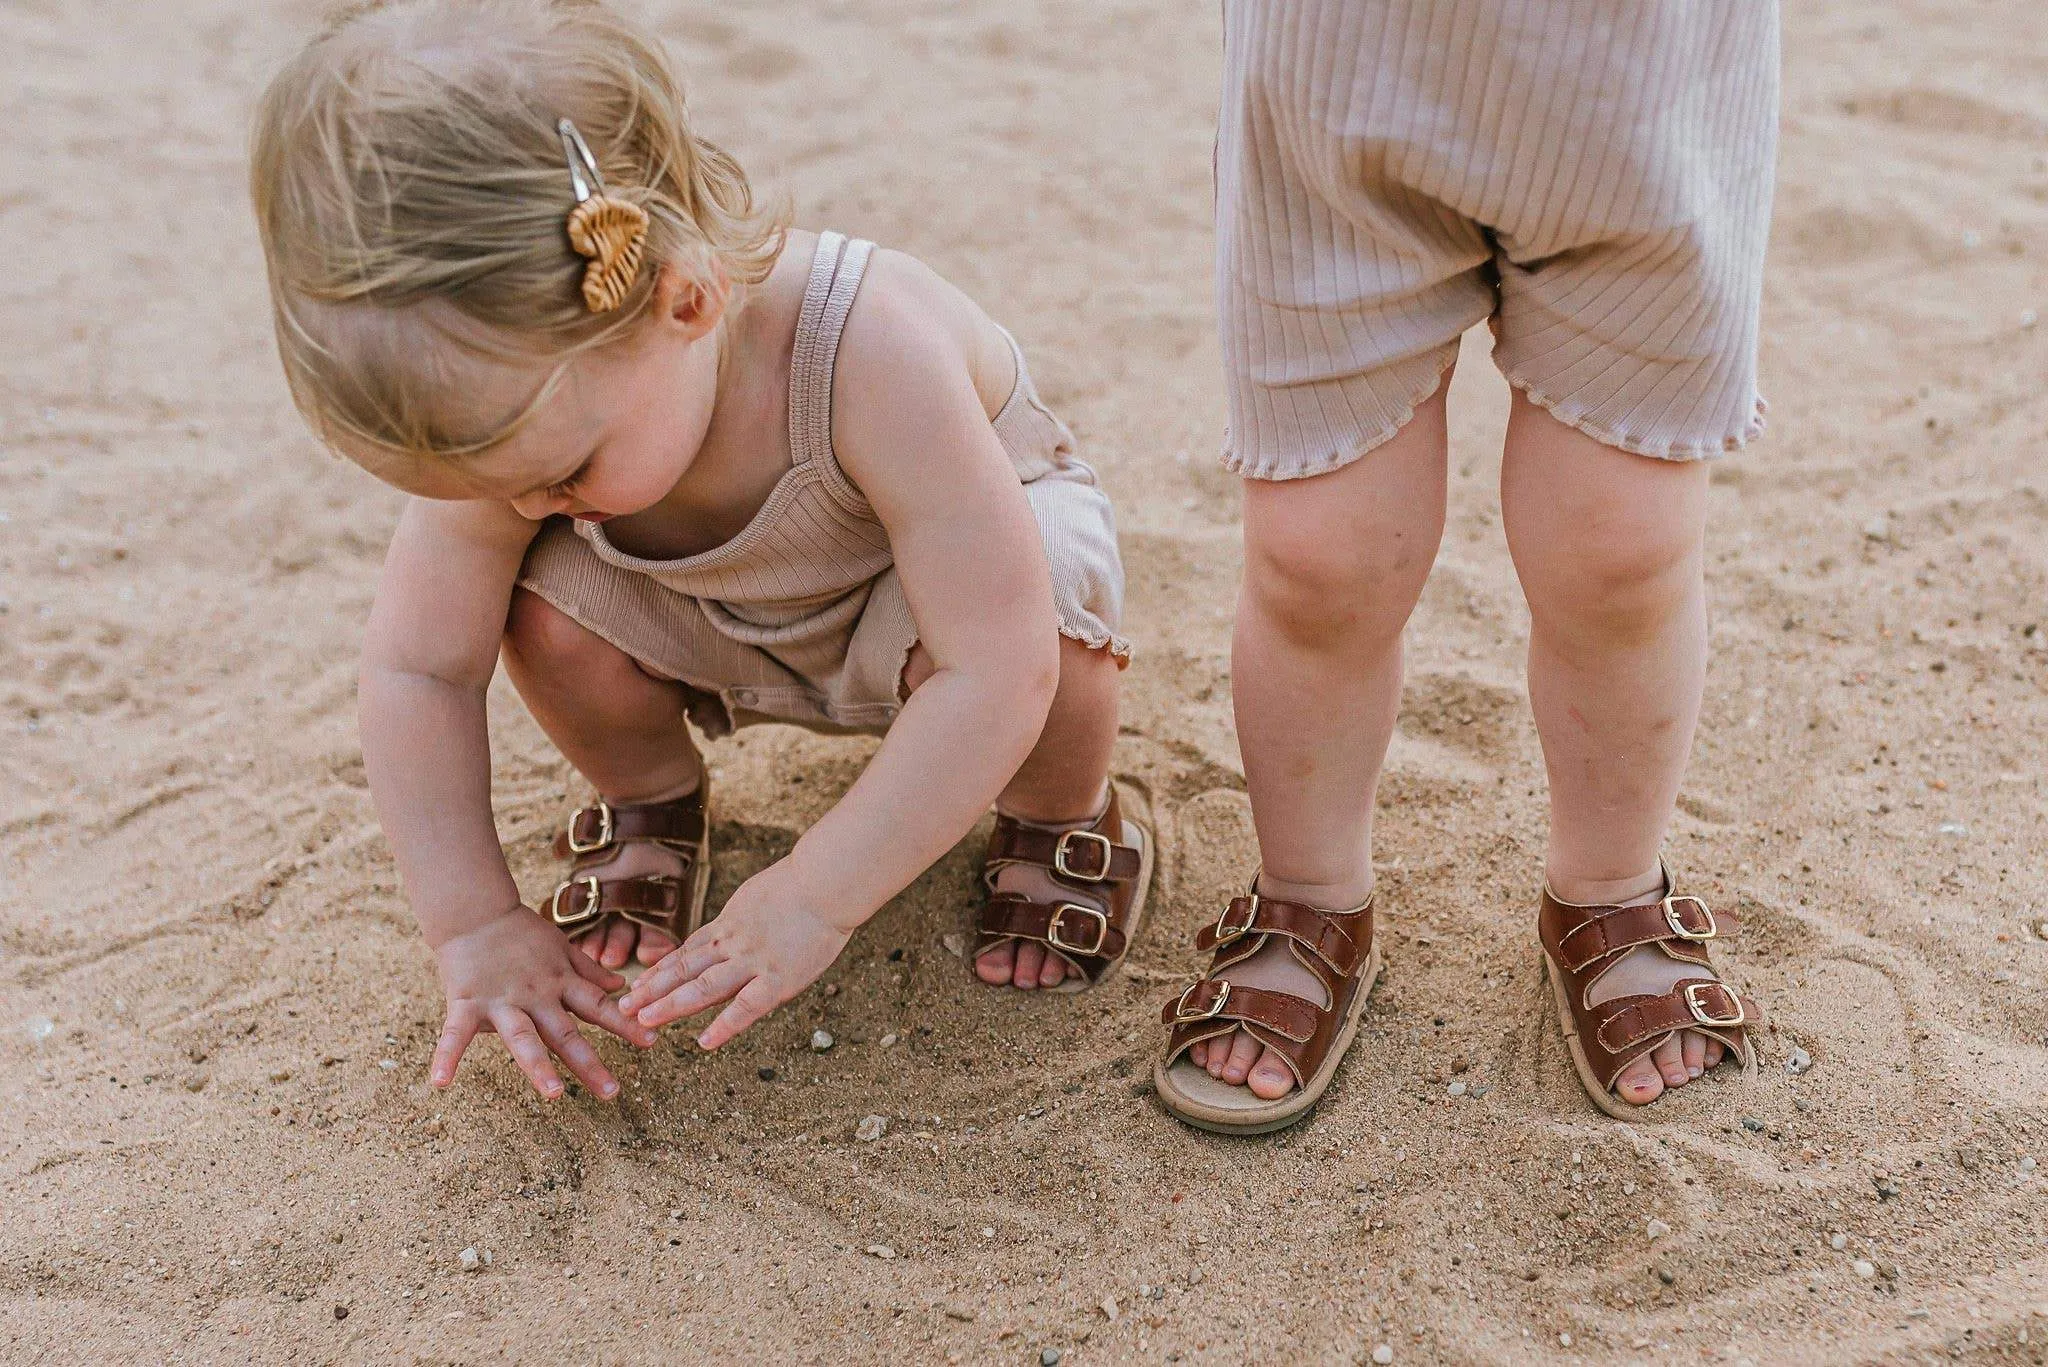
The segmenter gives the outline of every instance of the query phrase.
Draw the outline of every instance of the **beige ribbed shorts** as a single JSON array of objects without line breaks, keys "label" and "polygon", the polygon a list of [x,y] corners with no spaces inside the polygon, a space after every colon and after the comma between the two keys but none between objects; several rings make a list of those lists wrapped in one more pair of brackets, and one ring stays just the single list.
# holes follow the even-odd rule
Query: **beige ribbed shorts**
[{"label": "beige ribbed shorts", "polygon": [[1642,455],[1686,461],[1739,448],[1763,426],[1756,376],[1761,280],[1774,172],[1778,91],[1778,17],[1776,0],[1226,0],[1225,80],[1217,150],[1219,302],[1231,424],[1225,464],[1251,479],[1298,479],[1342,467],[1393,436],[1440,384],[1466,328],[1490,319],[1497,367],[1535,403],[1603,443]]}]

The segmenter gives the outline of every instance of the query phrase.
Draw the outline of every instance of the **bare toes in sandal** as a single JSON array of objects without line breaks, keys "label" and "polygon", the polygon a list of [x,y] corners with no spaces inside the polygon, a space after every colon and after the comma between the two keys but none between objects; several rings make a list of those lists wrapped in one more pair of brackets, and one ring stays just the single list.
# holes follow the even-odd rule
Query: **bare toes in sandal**
[{"label": "bare toes in sandal", "polygon": [[1677,894],[1667,868],[1657,896],[1621,905],[1566,904],[1545,888],[1539,909],[1539,936],[1567,1048],[1589,1097],[1610,1115],[1625,1119],[1667,1092],[1687,1085],[1730,1056],[1752,1077],[1756,1069],[1752,1031],[1762,1023],[1762,1008],[1721,981],[1705,946],[1735,929],[1734,916],[1713,911],[1698,897]]},{"label": "bare toes in sandal", "polygon": [[1351,1042],[1381,962],[1372,935],[1372,903],[1342,913],[1265,897],[1255,891],[1232,901],[1215,923],[1198,933],[1196,947],[1215,951],[1207,974],[1166,1005],[1160,1017],[1171,1033],[1154,1070],[1154,1090],[1170,1114],[1197,1127],[1223,1133],[1264,1133],[1296,1122],[1319,1100]]},{"label": "bare toes in sandal", "polygon": [[[989,894],[980,914],[973,954],[976,977],[992,986],[1007,982],[1016,989],[1066,994],[1087,989],[1113,971],[1142,927],[1153,866],[1153,842],[1147,824],[1127,808],[1122,790],[1112,783],[1108,804],[1097,819],[1060,826],[1040,826],[998,813],[984,861],[983,878]],[[1005,975],[993,970],[1007,964]]]},{"label": "bare toes in sandal", "polygon": [[613,805],[602,800],[577,812],[554,844],[557,856],[573,860],[569,874],[542,909],[591,958],[614,971],[656,963],[702,923],[709,876],[709,809],[704,784],[691,793],[659,802]]}]

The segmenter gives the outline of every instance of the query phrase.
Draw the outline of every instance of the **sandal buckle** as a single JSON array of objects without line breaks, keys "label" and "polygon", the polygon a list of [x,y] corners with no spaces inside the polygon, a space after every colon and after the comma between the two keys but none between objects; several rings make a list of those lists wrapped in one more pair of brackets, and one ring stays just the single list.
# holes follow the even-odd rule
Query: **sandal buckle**
[{"label": "sandal buckle", "polygon": [[[1104,912],[1093,907],[1068,902],[1057,905],[1045,933],[1046,942],[1059,950],[1072,954],[1087,956],[1099,954],[1110,927],[1109,918]],[[1069,942],[1060,937],[1069,912],[1094,918],[1094,936],[1091,943],[1085,944]]]},{"label": "sandal buckle", "polygon": [[1258,894],[1252,893],[1244,901],[1246,912],[1242,925],[1231,925],[1231,914],[1238,905],[1236,900],[1228,904],[1213,928],[1217,946],[1231,943],[1247,934],[1255,923],[1258,914],[1260,899]]},{"label": "sandal buckle", "polygon": [[[1711,910],[1702,899],[1692,896],[1667,896],[1662,903],[1663,915],[1674,937],[1687,942],[1702,943],[1715,939],[1719,934],[1718,923]],[[1697,930],[1688,925],[1679,908],[1681,904],[1687,904],[1696,909],[1705,922],[1705,930]]]},{"label": "sandal buckle", "polygon": [[[571,853],[581,855],[604,849],[613,843],[615,832],[614,814],[608,803],[600,799],[594,806],[581,809],[571,817],[567,834],[567,845]],[[586,841],[579,838],[578,829],[583,817],[595,812],[598,823],[598,834],[594,840]]]},{"label": "sandal buckle", "polygon": [[[1746,1012],[1739,998],[1723,984],[1716,982],[1696,982],[1685,985],[1682,996],[1696,1023],[1712,1027],[1729,1028],[1743,1025],[1746,1021]],[[1716,1016],[1702,1001],[1702,995],[1709,990],[1716,990],[1726,997],[1732,1009],[1732,1015]]]},{"label": "sandal buckle", "polygon": [[[594,874],[566,880],[557,886],[550,900],[549,907],[550,920],[558,927],[568,927],[582,924],[600,916],[602,892],[599,880]],[[581,908],[564,909],[564,897],[580,889],[586,896]]]},{"label": "sandal buckle", "polygon": [[[1231,993],[1231,984],[1226,980],[1203,979],[1191,984],[1180,996],[1175,1005],[1174,1018],[1176,1023],[1182,1023],[1216,1018],[1225,1008]],[[1211,1002],[1203,1008],[1189,1009],[1189,998],[1206,985],[1214,985],[1219,989]]]},{"label": "sandal buckle", "polygon": [[[1054,851],[1054,865],[1056,872],[1065,877],[1087,883],[1099,883],[1108,880],[1115,845],[1109,838],[1099,833],[1086,830],[1074,830],[1061,833]],[[1073,841],[1094,847],[1099,851],[1099,866],[1097,871],[1092,873],[1076,869],[1072,865],[1070,852]]]}]

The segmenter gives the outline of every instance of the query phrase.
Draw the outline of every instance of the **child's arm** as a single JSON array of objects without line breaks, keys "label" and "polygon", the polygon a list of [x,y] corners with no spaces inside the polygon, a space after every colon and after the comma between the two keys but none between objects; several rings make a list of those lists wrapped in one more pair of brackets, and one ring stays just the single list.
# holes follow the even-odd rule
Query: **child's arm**
[{"label": "child's arm", "polygon": [[717,918],[641,978],[621,1002],[646,1025],[659,1025],[733,999],[698,1039],[714,1049],[807,985],[836,957],[852,930],[958,842],[1031,753],[1058,684],[1059,640],[1043,541],[1017,475],[994,432],[956,341],[932,310],[886,287],[873,272],[847,326],[838,361],[834,431],[836,452],[887,528],[899,574],[935,673],[912,694],[869,766],[843,799],[801,838],[790,855],[740,887]]},{"label": "child's arm", "polygon": [[559,930],[523,906],[498,842],[492,818],[485,695],[496,661],[517,570],[537,527],[501,504],[413,501],[402,514],[388,554],[365,640],[359,687],[361,740],[373,798],[421,929],[436,954],[449,1009],[429,1076],[436,1086],[448,1085],[465,1050],[478,1032],[496,1031],[538,1091],[552,1098],[563,1089],[550,1052],[600,1096],[613,1095],[617,1085],[574,1024],[578,1017],[645,1047],[654,1033],[625,1017],[607,994],[623,981],[572,947]]}]

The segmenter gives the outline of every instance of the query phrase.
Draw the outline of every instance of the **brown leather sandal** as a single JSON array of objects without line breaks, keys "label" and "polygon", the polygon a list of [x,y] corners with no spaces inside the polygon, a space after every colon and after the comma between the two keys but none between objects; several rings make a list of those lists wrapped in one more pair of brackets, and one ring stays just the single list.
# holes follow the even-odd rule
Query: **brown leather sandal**
[{"label": "brown leather sandal", "polygon": [[[1736,928],[1733,915],[1713,912],[1701,898],[1677,894],[1668,867],[1664,873],[1666,894],[1659,901],[1628,906],[1570,904],[1557,899],[1546,885],[1539,908],[1539,938],[1564,1037],[1580,1080],[1591,1099],[1607,1114],[1623,1120],[1640,1119],[1647,1106],[1630,1105],[1613,1096],[1612,1087],[1622,1070],[1678,1030],[1697,1030],[1720,1041],[1749,1077],[1756,1073],[1756,1053],[1750,1030],[1764,1022],[1761,1007],[1721,982],[1705,946]],[[1661,994],[1621,996],[1592,1006],[1587,998],[1603,974],[1636,946],[1655,944],[1670,958],[1702,969]]]},{"label": "brown leather sandal", "polygon": [[[1112,973],[1142,929],[1154,865],[1155,843],[1145,822],[1126,815],[1121,790],[1114,783],[1104,814],[1086,828],[1060,832],[1027,825],[998,812],[984,859],[983,878],[989,894],[980,914],[969,966],[989,950],[1008,941],[1041,942],[1072,971],[1048,992],[1067,995],[1093,987]],[[994,891],[1000,870],[1018,863],[1048,871],[1055,883],[1107,905],[1105,910],[1079,901],[1037,902],[1021,894]]]},{"label": "brown leather sandal", "polygon": [[[577,811],[553,845],[557,857],[574,860],[567,878],[557,886],[545,909],[553,923],[574,939],[601,930],[613,915],[664,932],[680,943],[702,924],[710,871],[708,778],[694,793],[666,802],[613,806],[603,801]],[[682,876],[651,875],[606,879],[599,872],[629,843],[654,843],[683,858]],[[639,967],[637,957],[628,970]]]},{"label": "brown leather sandal", "polygon": [[[1167,1047],[1154,1067],[1154,1088],[1165,1108],[1183,1122],[1211,1132],[1250,1135],[1280,1129],[1300,1119],[1319,1101],[1353,1040],[1382,963],[1374,936],[1372,899],[1353,911],[1337,912],[1258,895],[1255,878],[1252,892],[1231,901],[1217,921],[1197,932],[1196,949],[1215,951],[1207,973],[1162,1009],[1161,1022],[1172,1028]],[[1216,1079],[1186,1056],[1195,1043],[1224,1037],[1240,1027],[1277,1052],[1293,1074],[1297,1088],[1279,1099],[1264,1101],[1244,1086]],[[1257,954],[1275,936],[1285,941],[1291,954],[1322,983],[1326,1006],[1288,993],[1227,982],[1217,974]]]}]

